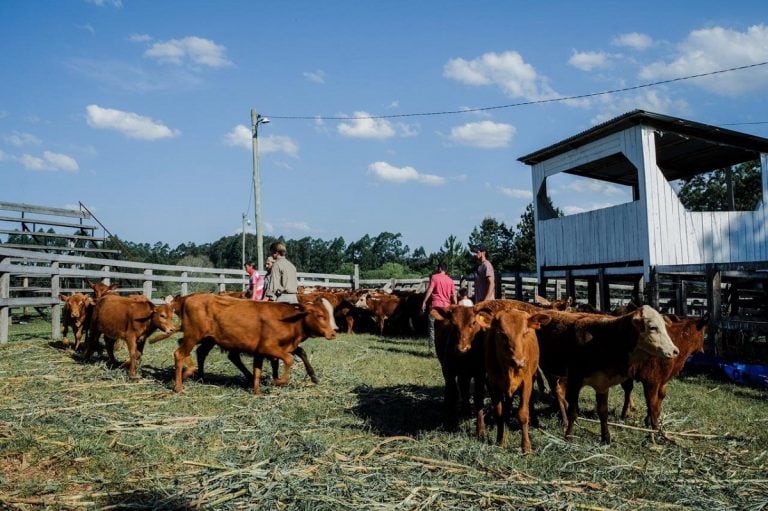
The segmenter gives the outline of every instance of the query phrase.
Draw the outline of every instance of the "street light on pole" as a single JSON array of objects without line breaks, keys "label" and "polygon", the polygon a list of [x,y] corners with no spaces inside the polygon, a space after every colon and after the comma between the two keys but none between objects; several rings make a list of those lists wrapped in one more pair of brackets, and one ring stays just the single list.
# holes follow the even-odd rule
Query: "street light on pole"
[{"label": "street light on pole", "polygon": [[253,167],[253,180],[255,204],[255,225],[257,237],[257,265],[260,272],[264,272],[264,255],[263,240],[262,221],[261,200],[260,173],[258,147],[258,128],[260,124],[266,124],[270,122],[269,118],[264,117],[257,113],[255,109],[251,109],[252,137]]}]

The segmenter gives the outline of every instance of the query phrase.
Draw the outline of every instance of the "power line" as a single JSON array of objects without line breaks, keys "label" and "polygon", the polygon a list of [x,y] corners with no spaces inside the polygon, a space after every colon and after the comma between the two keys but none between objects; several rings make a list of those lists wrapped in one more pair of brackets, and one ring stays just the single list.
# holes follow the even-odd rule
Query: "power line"
[{"label": "power line", "polygon": [[[380,115],[359,117],[319,116],[291,116],[267,115],[272,119],[295,120],[338,120],[371,119],[386,119],[431,116],[463,114],[475,112],[497,110],[532,105],[567,101],[625,92],[688,80],[768,65],[768,61],[752,64],[664,80],[628,87],[584,94],[528,101],[502,105],[456,110]],[[748,124],[764,124],[768,121],[751,123],[735,123],[729,125]]]}]

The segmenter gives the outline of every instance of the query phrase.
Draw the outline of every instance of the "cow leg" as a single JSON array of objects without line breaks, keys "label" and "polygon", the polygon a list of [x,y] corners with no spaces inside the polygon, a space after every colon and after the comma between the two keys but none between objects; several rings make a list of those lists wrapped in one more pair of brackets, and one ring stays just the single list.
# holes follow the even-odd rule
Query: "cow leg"
[{"label": "cow leg", "polygon": [[116,342],[116,338],[107,337],[105,333],[104,339],[108,358],[108,362],[114,367],[118,366],[119,364],[117,360],[114,355],[114,347]]},{"label": "cow leg", "polygon": [[140,356],[140,353],[137,345],[137,341],[133,336],[128,336],[125,340],[129,355],[128,361],[128,375],[131,380],[138,380],[137,371],[137,362]]},{"label": "cow leg", "polygon": [[193,346],[197,343],[190,343],[188,344],[185,342],[186,338],[182,338],[177,349],[174,352],[175,385],[175,392],[181,393],[183,389],[183,380],[189,376],[194,372],[194,367],[190,356],[191,352],[191,348],[188,346]]},{"label": "cow leg", "polygon": [[550,383],[555,400],[556,399],[562,424],[566,424],[568,421],[567,413],[568,403],[566,396],[567,382],[567,378],[564,377],[552,376]]},{"label": "cow leg", "polygon": [[[67,338],[69,326],[68,322],[66,320],[63,322],[62,329],[62,342],[65,346],[69,344],[69,342]],[[74,332],[74,328],[73,326],[73,330]]]},{"label": "cow leg", "polygon": [[608,390],[601,392],[596,391],[596,406],[600,422],[601,434],[601,443],[605,445],[610,444],[610,435],[608,427]]},{"label": "cow leg", "polygon": [[310,363],[307,355],[303,348],[299,346],[294,352],[294,355],[298,356],[302,361],[305,366],[307,373],[311,380],[314,384],[318,384],[319,380],[316,375],[314,370]]},{"label": "cow leg", "polygon": [[261,395],[260,386],[260,381],[262,374],[262,370],[264,355],[254,354],[253,365],[253,395]]},{"label": "cow leg", "polygon": [[648,383],[643,382],[643,385],[645,398],[647,407],[646,424],[655,430],[659,430],[659,421],[661,410],[661,399],[663,399],[661,385]]},{"label": "cow leg", "polygon": [[[73,327],[73,333],[75,340],[75,344],[73,349],[77,352],[80,348],[82,342],[83,334],[83,326],[79,326],[81,327]],[[66,342],[66,339],[63,340]]]},{"label": "cow leg", "polygon": [[476,418],[476,434],[480,437],[486,436],[486,429],[484,411],[485,387],[484,372],[480,372],[474,375],[474,381],[475,385],[474,389],[473,402]]},{"label": "cow leg", "polygon": [[272,371],[272,377],[273,381],[279,378],[279,359],[277,358],[271,357],[270,360],[270,364]]},{"label": "cow leg", "polygon": [[290,353],[288,354],[284,354],[278,358],[283,361],[284,365],[284,374],[280,377],[273,379],[273,385],[279,386],[286,385],[290,380],[290,373],[293,362],[293,357]]},{"label": "cow leg", "polygon": [[[621,418],[625,419],[630,416],[634,408],[631,395],[634,385],[634,381],[631,377],[620,384],[624,392],[624,402],[621,414]],[[646,399],[647,402],[647,396]]]},{"label": "cow leg", "polygon": [[96,345],[100,334],[97,328],[91,327],[86,338],[86,350],[83,358],[87,361],[90,361],[91,356]]},{"label": "cow leg", "polygon": [[578,414],[579,409],[578,404],[579,395],[583,380],[570,377],[566,385],[566,392],[565,390],[567,404],[566,417],[565,437],[568,441],[573,437],[573,430]]},{"label": "cow leg", "polygon": [[346,316],[345,317],[346,322],[347,326],[347,329],[346,334],[351,334],[355,332],[353,331],[354,325],[354,318],[351,314]]},{"label": "cow leg", "polygon": [[247,381],[251,381],[253,377],[252,373],[243,363],[240,356],[240,352],[229,352],[227,356],[228,358],[240,371],[243,374]]},{"label": "cow leg", "polygon": [[199,379],[204,380],[204,368],[205,360],[212,349],[215,345],[214,341],[210,338],[206,338],[198,345],[196,349],[197,367],[197,372]]},{"label": "cow leg", "polygon": [[530,410],[532,401],[531,398],[533,387],[533,379],[522,382],[521,395],[518,411],[518,417],[521,429],[521,450],[523,454],[532,452],[532,448],[529,433]]},{"label": "cow leg", "polygon": [[508,400],[505,400],[504,396],[496,389],[491,392],[492,397],[491,397],[493,409],[494,409],[497,432],[496,437],[496,443],[500,446],[505,446],[506,442],[506,420],[508,409]]},{"label": "cow leg", "polygon": [[458,375],[458,388],[459,408],[459,412],[461,416],[469,415],[472,409],[470,403],[470,385],[471,379],[470,375],[462,373]]},{"label": "cow leg", "polygon": [[458,395],[458,389],[455,374],[446,365],[442,366],[442,371],[445,383],[443,404],[444,422],[447,429],[454,429],[456,426],[458,421],[456,413],[456,406]]}]

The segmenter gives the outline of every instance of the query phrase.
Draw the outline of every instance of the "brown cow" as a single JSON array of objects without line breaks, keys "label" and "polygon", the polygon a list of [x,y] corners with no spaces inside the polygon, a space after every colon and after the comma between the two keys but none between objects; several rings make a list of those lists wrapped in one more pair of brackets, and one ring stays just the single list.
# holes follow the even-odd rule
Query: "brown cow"
[{"label": "brown cow", "polygon": [[703,353],[704,337],[709,317],[707,313],[701,318],[679,318],[668,316],[673,321],[667,325],[668,334],[681,353],[673,359],[665,359],[656,357],[648,358],[636,371],[633,378],[627,380],[622,384],[625,394],[624,405],[622,411],[622,418],[626,418],[632,408],[631,394],[635,380],[642,381],[647,408],[646,423],[654,429],[659,429],[662,402],[667,392],[667,383],[681,371],[689,356],[695,352]]},{"label": "brown cow", "polygon": [[160,305],[155,305],[145,297],[138,296],[124,297],[114,294],[107,294],[95,302],[88,336],[87,347],[85,357],[88,361],[93,351],[97,346],[99,337],[103,332],[109,360],[112,364],[118,365],[114,355],[114,344],[119,339],[124,339],[129,353],[128,366],[128,374],[131,379],[136,379],[136,365],[143,352],[144,344],[148,336],[158,329],[166,333],[170,333],[174,331],[173,317],[174,313],[171,305],[164,303]]},{"label": "brown cow", "polygon": [[228,351],[253,354],[253,393],[259,394],[263,360],[265,356],[283,360],[285,371],[283,376],[274,380],[274,385],[284,385],[289,381],[294,352],[301,342],[311,336],[320,336],[330,339],[335,337],[332,309],[327,301],[320,301],[297,306],[291,304],[233,299],[214,295],[202,294],[185,297],[182,313],[182,329],[185,334],[174,353],[175,369],[175,392],[183,391],[183,380],[196,370],[189,357],[191,350],[205,339],[212,339],[215,344]]},{"label": "brown cow", "polygon": [[490,324],[490,319],[483,321],[478,319],[478,313],[471,307],[453,305],[445,308],[432,308],[429,313],[435,320],[435,348],[444,379],[444,419],[447,428],[454,429],[458,421],[456,406],[459,402],[461,413],[467,413],[471,410],[469,397],[470,383],[474,379],[473,407],[476,420],[476,432],[480,437],[486,434],[483,409],[485,390],[485,372],[481,330]]},{"label": "brown cow", "polygon": [[101,282],[94,283],[87,281],[88,285],[93,289],[94,293],[94,300],[97,300],[103,296],[107,294],[113,293],[116,288],[120,287],[116,284],[110,284],[108,285]]},{"label": "brown cow", "polygon": [[[518,417],[521,428],[521,449],[524,454],[532,451],[529,433],[529,425],[532,390],[539,361],[539,347],[535,331],[550,321],[549,315],[541,314],[530,314],[515,310],[505,310],[501,309],[491,316],[490,325],[487,326],[484,341],[485,365],[488,389],[496,416],[497,432],[497,443],[503,446],[506,442],[506,422],[509,415],[513,397],[519,390],[520,396],[518,411]],[[482,311],[478,316],[479,322],[484,323],[488,317]]]},{"label": "brown cow", "polygon": [[62,339],[65,344],[68,344],[67,333],[71,326],[75,340],[75,351],[79,350],[83,334],[87,330],[91,315],[94,300],[89,296],[82,293],[74,293],[70,295],[59,294],[59,297],[64,303],[62,319]]},{"label": "brown cow", "polygon": [[565,438],[571,438],[578,413],[578,399],[581,388],[585,385],[595,388],[598,415],[600,420],[602,444],[610,444],[610,436],[607,425],[608,405],[608,394],[610,387],[626,380],[643,361],[652,355],[672,359],[680,353],[667,334],[665,322],[661,315],[649,306],[644,306],[638,310],[620,317],[613,317],[583,313],[579,314],[564,313],[552,311],[547,313],[551,318],[551,322],[538,331],[540,350],[540,364],[545,373],[549,371],[557,375],[566,377],[567,424],[565,430]]},{"label": "brown cow", "polygon": [[369,310],[372,315],[377,319],[379,334],[383,336],[385,324],[387,320],[395,315],[399,308],[401,300],[399,296],[386,294],[380,294],[368,294],[365,298],[365,308]]}]

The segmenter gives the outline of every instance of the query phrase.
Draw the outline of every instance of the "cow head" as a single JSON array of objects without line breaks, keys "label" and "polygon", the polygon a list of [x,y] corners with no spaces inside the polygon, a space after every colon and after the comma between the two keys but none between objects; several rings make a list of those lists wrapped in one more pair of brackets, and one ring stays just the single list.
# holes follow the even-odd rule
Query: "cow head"
[{"label": "cow head", "polygon": [[164,303],[154,306],[151,319],[153,326],[165,333],[172,333],[176,331],[176,327],[173,322],[174,311],[172,306],[167,303]]},{"label": "cow head", "polygon": [[324,298],[319,298],[314,301],[301,305],[304,324],[307,329],[307,333],[311,336],[321,336],[329,340],[335,338],[337,326],[333,314],[333,308],[328,300]]},{"label": "cow head", "polygon": [[529,352],[525,343],[537,343],[535,331],[550,322],[550,316],[543,314],[530,314],[515,310],[503,310],[495,313],[490,327],[487,331],[486,342],[491,342],[499,359],[505,367],[520,369],[524,368],[528,362],[527,357]]},{"label": "cow head", "polygon": [[93,299],[89,296],[81,293],[75,293],[69,296],[61,295],[58,297],[64,301],[69,317],[72,319],[74,323],[79,325],[83,323],[87,317],[90,307],[92,307],[94,303]]},{"label": "cow head", "polygon": [[451,307],[441,308],[437,307],[430,310],[430,315],[437,321],[441,323],[439,328],[448,335],[456,339],[456,348],[461,353],[465,353],[469,351],[477,334],[481,331],[485,330],[490,327],[491,321],[491,315],[490,311],[486,310],[475,311],[474,307],[456,306],[449,306]]},{"label": "cow head", "polygon": [[664,358],[674,358],[679,354],[679,350],[672,341],[668,334],[665,320],[661,314],[647,304],[632,313],[633,314],[632,323],[639,333],[637,349],[652,355]]},{"label": "cow head", "polygon": [[108,285],[101,282],[93,283],[88,280],[88,285],[93,289],[94,293],[94,298],[98,299],[112,292],[119,287],[117,284],[112,284]]}]

